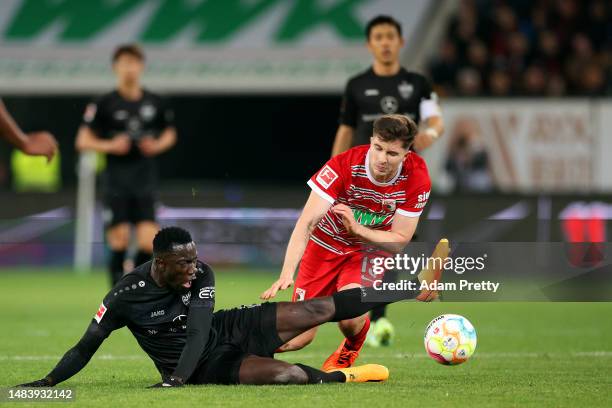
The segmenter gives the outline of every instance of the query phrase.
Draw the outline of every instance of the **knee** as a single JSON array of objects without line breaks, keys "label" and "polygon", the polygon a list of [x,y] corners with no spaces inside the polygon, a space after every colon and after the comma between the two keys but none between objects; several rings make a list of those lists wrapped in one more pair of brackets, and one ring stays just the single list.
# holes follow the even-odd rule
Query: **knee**
[{"label": "knee", "polygon": [[340,329],[344,332],[353,332],[357,333],[362,329],[366,321],[367,315],[363,315],[352,319],[343,320],[339,322]]},{"label": "knee", "polygon": [[289,365],[278,369],[274,376],[273,380],[274,384],[304,384],[308,383],[308,376],[304,370],[299,367],[295,365]]}]

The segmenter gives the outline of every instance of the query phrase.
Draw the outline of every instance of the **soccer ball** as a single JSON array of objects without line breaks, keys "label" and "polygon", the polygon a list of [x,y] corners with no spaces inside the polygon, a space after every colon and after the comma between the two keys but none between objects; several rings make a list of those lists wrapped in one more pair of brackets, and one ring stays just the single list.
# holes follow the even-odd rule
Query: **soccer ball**
[{"label": "soccer ball", "polygon": [[477,342],[477,338],[475,329],[468,319],[462,316],[453,314],[445,314],[437,317],[430,322],[425,331],[424,342],[425,348],[430,357],[439,363],[446,365],[457,365],[463,363],[474,353]]}]

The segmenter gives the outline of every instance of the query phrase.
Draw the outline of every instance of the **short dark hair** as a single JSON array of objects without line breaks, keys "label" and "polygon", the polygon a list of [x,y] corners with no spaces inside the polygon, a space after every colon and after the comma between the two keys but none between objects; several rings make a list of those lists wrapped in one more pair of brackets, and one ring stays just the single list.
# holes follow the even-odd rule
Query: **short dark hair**
[{"label": "short dark hair", "polygon": [[172,252],[175,245],[181,245],[190,243],[193,241],[189,232],[182,228],[173,226],[164,228],[157,232],[153,240],[153,250],[154,254],[159,254]]},{"label": "short dark hair", "polygon": [[414,140],[418,130],[418,128],[415,122],[407,116],[398,114],[391,114],[380,117],[374,122],[373,129],[373,134],[377,136],[385,142],[393,142],[391,141],[399,140],[403,142],[403,147],[406,148],[410,146]]},{"label": "short dark hair", "polygon": [[402,27],[400,22],[396,20],[392,17],[388,15],[379,15],[371,19],[367,24],[365,33],[366,35],[366,39],[369,40],[371,32],[374,27],[378,25],[387,24],[393,25],[396,29],[400,38],[402,35]]},{"label": "short dark hair", "polygon": [[135,44],[124,44],[117,47],[114,51],[112,55],[112,62],[114,63],[123,55],[131,55],[139,59],[143,62],[145,61],[145,55],[143,49],[139,45]]}]

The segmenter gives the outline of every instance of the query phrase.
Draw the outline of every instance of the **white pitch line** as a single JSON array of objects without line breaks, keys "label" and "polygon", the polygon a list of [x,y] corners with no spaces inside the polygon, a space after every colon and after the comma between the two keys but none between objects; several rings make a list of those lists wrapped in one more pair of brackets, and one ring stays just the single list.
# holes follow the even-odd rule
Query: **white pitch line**
[{"label": "white pitch line", "polygon": [[[593,358],[612,358],[612,351],[598,351],[570,352],[566,353],[560,352],[549,353],[543,352],[480,352],[476,351],[473,358],[482,358],[486,359],[493,358],[565,358],[570,357]],[[18,355],[14,356],[0,355],[0,361],[39,361],[58,360],[63,356],[41,355]],[[366,359],[387,358],[430,358],[425,353],[411,354],[404,353],[390,354],[386,354],[370,353],[366,351],[362,354]],[[94,359],[105,360],[129,361],[144,360],[148,359],[146,355],[132,355],[130,356],[122,355],[102,354],[104,355],[94,356]],[[299,358],[317,358],[324,357],[324,354],[306,353],[299,353]],[[291,353],[286,354],[284,353],[276,356],[281,356],[292,357]]]}]

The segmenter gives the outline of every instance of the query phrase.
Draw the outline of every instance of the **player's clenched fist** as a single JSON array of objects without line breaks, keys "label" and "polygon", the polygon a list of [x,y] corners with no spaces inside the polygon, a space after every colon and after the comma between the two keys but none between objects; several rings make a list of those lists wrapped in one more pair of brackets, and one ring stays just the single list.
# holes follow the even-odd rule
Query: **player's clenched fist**
[{"label": "player's clenched fist", "polygon": [[279,290],[284,290],[292,286],[294,282],[291,277],[281,277],[275,282],[271,286],[271,287],[261,294],[260,297],[261,299],[266,300],[274,298]]},{"label": "player's clenched fist", "polygon": [[37,132],[29,133],[27,138],[24,143],[22,148],[23,152],[29,155],[34,155],[45,156],[49,163],[55,154],[56,154],[58,147],[57,141],[51,133],[44,131]]},{"label": "player's clenched fist", "polygon": [[351,208],[344,204],[338,204],[331,208],[333,213],[340,217],[345,228],[349,234],[354,235],[356,234],[359,225],[356,221]]}]

